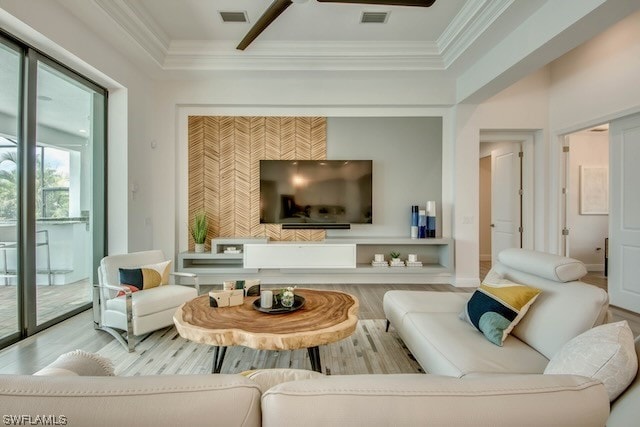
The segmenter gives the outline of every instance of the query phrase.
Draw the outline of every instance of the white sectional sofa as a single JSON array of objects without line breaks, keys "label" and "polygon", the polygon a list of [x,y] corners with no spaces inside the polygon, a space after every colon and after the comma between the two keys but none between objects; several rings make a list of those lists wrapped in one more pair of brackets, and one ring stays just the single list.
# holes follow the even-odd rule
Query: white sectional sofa
[{"label": "white sectional sofa", "polygon": [[492,344],[473,326],[458,317],[470,297],[469,293],[402,291],[390,291],[385,294],[383,302],[385,315],[426,372],[456,377],[461,377],[471,374],[499,373],[522,374],[542,373],[553,355],[572,338],[606,321],[608,314],[608,296],[604,290],[578,281],[587,273],[585,266],[580,261],[554,255],[520,249],[509,249],[500,253],[499,260],[487,275],[498,275],[513,282],[538,288],[543,291],[501,347]]},{"label": "white sectional sofa", "polygon": [[[636,425],[640,419],[640,376],[610,405],[607,391],[600,381],[576,375],[541,375],[549,358],[570,338],[606,321],[608,299],[603,291],[576,281],[584,272],[584,266],[571,260],[543,254],[509,251],[502,254],[494,270],[514,281],[539,287],[544,291],[502,348],[491,344],[476,330],[457,317],[470,294],[390,291],[384,299],[385,313],[429,374],[323,376],[315,372],[294,370],[259,370],[247,378],[240,375],[199,375],[132,377],[100,377],[100,367],[85,370],[80,376],[0,376],[0,416],[13,415],[64,414],[68,426],[152,425],[299,426],[491,426],[626,427]],[[52,373],[60,375],[64,367],[58,366]],[[640,337],[636,342],[636,353],[640,353]]]}]

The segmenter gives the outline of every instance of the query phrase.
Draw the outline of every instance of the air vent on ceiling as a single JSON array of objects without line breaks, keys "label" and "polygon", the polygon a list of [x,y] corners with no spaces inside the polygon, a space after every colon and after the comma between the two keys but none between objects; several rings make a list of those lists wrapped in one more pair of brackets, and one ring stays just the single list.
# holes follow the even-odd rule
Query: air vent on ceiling
[{"label": "air vent on ceiling", "polygon": [[389,12],[363,12],[362,14],[360,23],[378,23],[382,24],[387,22]]},{"label": "air vent on ceiling", "polygon": [[221,17],[223,22],[228,23],[244,23],[248,22],[246,11],[218,11]]}]

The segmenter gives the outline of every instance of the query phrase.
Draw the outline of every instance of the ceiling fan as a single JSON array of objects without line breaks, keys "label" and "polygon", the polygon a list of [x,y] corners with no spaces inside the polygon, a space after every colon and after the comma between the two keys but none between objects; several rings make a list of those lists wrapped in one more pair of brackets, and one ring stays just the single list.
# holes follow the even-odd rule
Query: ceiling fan
[{"label": "ceiling fan", "polygon": [[[257,21],[239,44],[236,49],[243,50],[247,47],[281,14],[293,3],[302,3],[307,0],[275,0]],[[364,4],[386,6],[401,6],[424,7],[429,7],[437,0],[316,0],[320,2],[356,4]]]}]

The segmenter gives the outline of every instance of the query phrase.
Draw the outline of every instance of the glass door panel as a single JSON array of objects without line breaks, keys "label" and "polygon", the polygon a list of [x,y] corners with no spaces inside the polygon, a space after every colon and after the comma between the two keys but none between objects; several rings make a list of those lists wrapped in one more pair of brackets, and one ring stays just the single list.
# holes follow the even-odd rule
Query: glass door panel
[{"label": "glass door panel", "polygon": [[92,230],[93,188],[93,161],[95,145],[94,128],[104,117],[94,109],[94,97],[103,97],[59,68],[39,60],[37,71],[37,112],[35,177],[36,181],[35,201],[36,217],[36,290],[37,324],[40,325],[56,317],[85,305],[91,301],[91,289],[93,274],[93,234]]},{"label": "glass door panel", "polygon": [[4,339],[17,335],[20,329],[19,293],[17,276],[18,232],[17,228],[18,208],[18,164],[18,138],[20,103],[20,82],[22,54],[5,44],[0,39],[0,342]]}]

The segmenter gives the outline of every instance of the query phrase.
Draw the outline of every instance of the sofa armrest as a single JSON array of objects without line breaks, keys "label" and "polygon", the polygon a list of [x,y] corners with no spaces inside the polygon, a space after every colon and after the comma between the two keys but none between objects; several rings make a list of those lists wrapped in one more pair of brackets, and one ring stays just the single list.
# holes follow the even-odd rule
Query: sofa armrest
[{"label": "sofa armrest", "polygon": [[193,279],[194,283],[194,286],[198,295],[200,295],[200,292],[199,279],[198,275],[194,273],[178,272],[171,272],[170,275],[175,277],[176,279],[176,284],[180,284],[181,286],[181,280],[180,282],[179,278],[189,278]]},{"label": "sofa armrest", "polygon": [[416,374],[395,375],[366,375],[330,376],[319,379],[282,383],[266,391],[262,398],[263,426],[295,426],[303,419],[305,427],[335,425],[387,426],[392,425],[520,426],[604,426],[610,411],[608,397],[602,383],[578,376],[524,375],[503,375],[492,378],[469,379]]},{"label": "sofa armrest", "polygon": [[59,356],[55,361],[33,374],[37,376],[114,376],[114,369],[110,360],[96,354],[87,352],[80,350],[76,350]]}]

